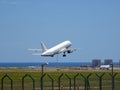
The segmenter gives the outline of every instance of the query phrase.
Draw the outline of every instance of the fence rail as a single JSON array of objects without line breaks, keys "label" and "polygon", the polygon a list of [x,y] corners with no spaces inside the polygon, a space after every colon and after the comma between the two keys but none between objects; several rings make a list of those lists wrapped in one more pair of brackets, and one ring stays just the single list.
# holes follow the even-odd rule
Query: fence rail
[{"label": "fence rail", "polygon": [[[88,74],[77,73],[73,75],[71,75],[64,73],[60,74],[56,76],[45,73],[46,74],[40,75],[39,80],[36,79],[39,79],[35,77],[30,74],[26,74],[19,79],[18,81],[14,81],[13,77],[8,74],[3,75],[1,78],[1,90],[120,90],[120,74],[118,73],[110,74],[112,73],[86,73]],[[17,77],[17,74],[16,76]]]}]

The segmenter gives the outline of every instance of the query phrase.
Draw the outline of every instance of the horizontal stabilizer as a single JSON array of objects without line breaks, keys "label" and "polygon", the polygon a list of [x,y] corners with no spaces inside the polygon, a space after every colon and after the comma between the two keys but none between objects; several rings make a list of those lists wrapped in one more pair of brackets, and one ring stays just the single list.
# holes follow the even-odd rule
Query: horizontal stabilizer
[{"label": "horizontal stabilizer", "polygon": [[35,53],[31,55],[39,56],[42,54],[40,53]]},{"label": "horizontal stabilizer", "polygon": [[32,51],[42,51],[42,49],[38,48],[30,48],[27,50]]}]

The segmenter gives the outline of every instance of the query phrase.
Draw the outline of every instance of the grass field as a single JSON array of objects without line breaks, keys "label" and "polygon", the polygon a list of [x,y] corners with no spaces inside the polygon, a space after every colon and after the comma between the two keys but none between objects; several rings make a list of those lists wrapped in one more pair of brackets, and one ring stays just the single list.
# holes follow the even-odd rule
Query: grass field
[{"label": "grass field", "polygon": [[[59,90],[59,87],[62,90],[74,90],[75,87],[75,90],[85,90],[85,88],[87,88],[91,90],[99,90],[100,86],[100,78],[98,78],[98,76],[102,76],[102,90],[112,90],[112,78],[110,74],[112,72],[108,71],[107,72],[105,71],[100,72],[102,71],[93,72],[89,71],[79,72],[74,72],[70,71],[64,72],[60,71],[56,72],[58,71],[54,72],[44,72],[46,73],[44,77],[43,78],[43,90],[50,90],[54,89],[55,90]],[[16,69],[0,69],[0,81],[1,79],[0,86],[0,90],[2,89],[2,79],[3,79],[3,84],[4,90],[10,90],[10,80],[8,79],[11,79],[13,83],[13,90],[22,90],[22,83],[24,86],[24,90],[33,90],[33,80],[35,84],[34,90],[41,90],[41,71],[40,73],[38,69],[38,71],[33,69],[18,69],[14,68]],[[115,78],[114,85],[115,90],[120,90],[120,73],[119,71],[114,73],[116,73],[116,76],[113,78]],[[4,76],[7,74],[9,76],[5,77]],[[52,89],[52,83],[54,87]],[[85,87],[86,83],[88,85]],[[24,81],[24,85],[23,83],[22,81]],[[53,79],[53,84],[52,82]],[[87,78],[88,76],[88,80]]]}]

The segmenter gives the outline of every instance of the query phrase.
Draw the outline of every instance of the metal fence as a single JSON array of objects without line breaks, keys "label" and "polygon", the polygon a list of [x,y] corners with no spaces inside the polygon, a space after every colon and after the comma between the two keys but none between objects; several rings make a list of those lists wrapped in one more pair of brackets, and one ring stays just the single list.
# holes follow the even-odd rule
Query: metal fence
[{"label": "metal fence", "polygon": [[3,75],[1,79],[1,90],[120,90],[120,75],[117,73],[112,74],[110,73],[86,73],[88,74],[77,73],[73,75],[71,75],[63,73],[57,76],[52,75],[48,74],[47,75],[46,73],[41,76],[40,76],[39,80],[36,81],[36,77],[33,77],[33,76],[29,74],[25,74],[20,80],[16,81],[14,81],[13,77],[12,77],[7,74]]}]

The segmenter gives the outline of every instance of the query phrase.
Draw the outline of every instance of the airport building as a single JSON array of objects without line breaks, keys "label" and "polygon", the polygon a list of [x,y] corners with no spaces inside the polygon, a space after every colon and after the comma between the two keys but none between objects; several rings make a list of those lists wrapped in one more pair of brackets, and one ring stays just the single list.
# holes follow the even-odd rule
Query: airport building
[{"label": "airport building", "polygon": [[105,59],[104,61],[104,65],[109,65],[113,63],[112,59]]},{"label": "airport building", "polygon": [[99,59],[96,59],[92,60],[92,66],[95,67],[102,65],[101,64],[101,60]]}]

